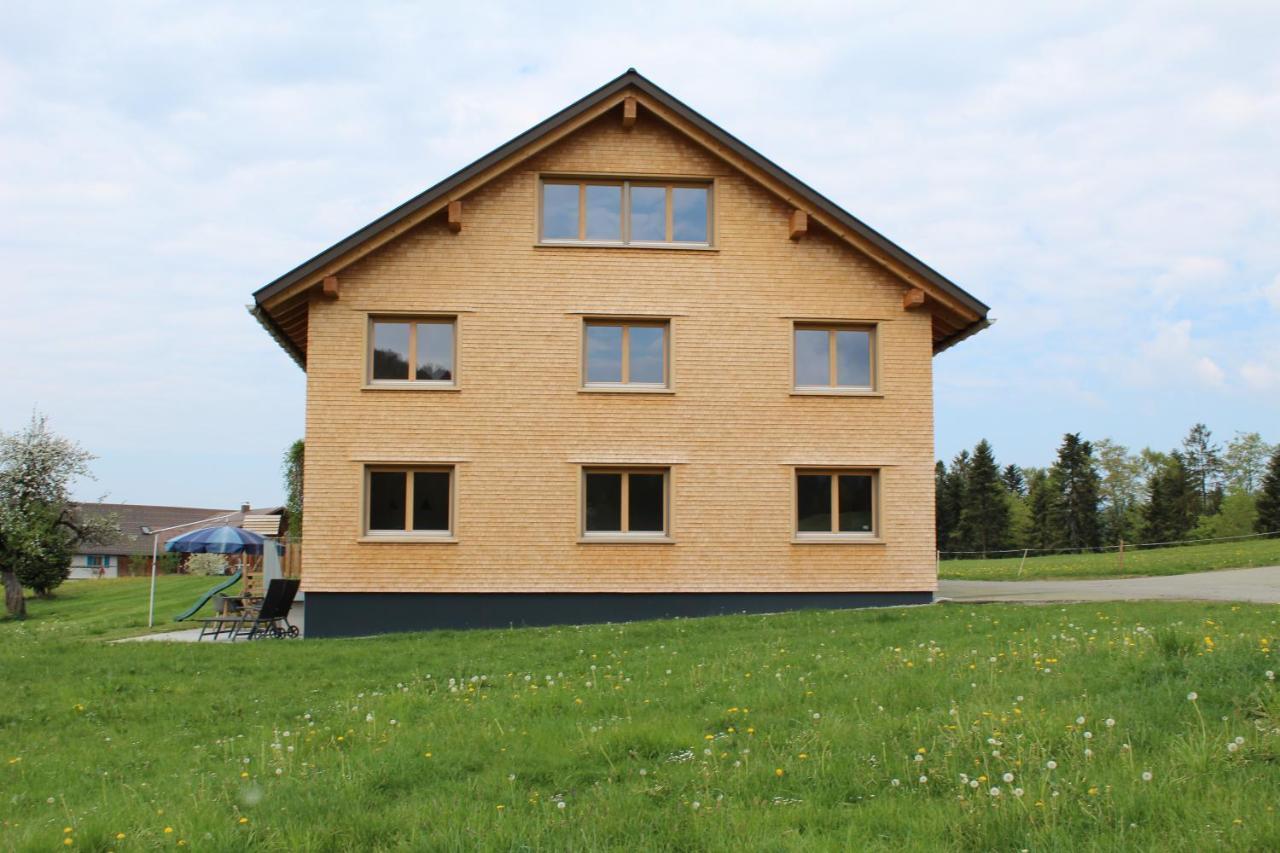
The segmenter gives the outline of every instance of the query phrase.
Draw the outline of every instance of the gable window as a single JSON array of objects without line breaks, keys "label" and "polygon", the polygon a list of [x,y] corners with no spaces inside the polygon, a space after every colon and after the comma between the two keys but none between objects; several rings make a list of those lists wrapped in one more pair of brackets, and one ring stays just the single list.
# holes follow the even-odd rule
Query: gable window
[{"label": "gable window", "polygon": [[605,537],[664,538],[668,535],[668,486],[669,468],[624,469],[620,468],[584,468],[582,526],[584,538]]},{"label": "gable window", "polygon": [[874,327],[797,325],[794,330],[794,384],[797,389],[835,389],[870,391],[875,389],[874,351]]},{"label": "gable window", "polygon": [[878,476],[874,471],[822,470],[797,470],[796,475],[796,537],[841,535],[852,538],[877,536],[876,497]]},{"label": "gable window", "polygon": [[372,536],[394,534],[450,536],[453,528],[453,469],[449,467],[389,467],[378,466],[366,468],[366,486],[365,533]]},{"label": "gable window", "polygon": [[368,366],[368,381],[372,384],[387,383],[420,385],[424,387],[455,386],[456,334],[456,317],[425,317],[421,318],[372,318],[370,322]]},{"label": "gable window", "polygon": [[669,323],[648,321],[604,321],[588,320],[584,327],[584,354],[583,377],[585,387],[664,388],[668,386],[668,357]]},{"label": "gable window", "polygon": [[710,246],[712,230],[711,184],[707,182],[575,179],[547,178],[541,184],[541,241],[549,243],[584,243],[608,245],[661,245]]}]

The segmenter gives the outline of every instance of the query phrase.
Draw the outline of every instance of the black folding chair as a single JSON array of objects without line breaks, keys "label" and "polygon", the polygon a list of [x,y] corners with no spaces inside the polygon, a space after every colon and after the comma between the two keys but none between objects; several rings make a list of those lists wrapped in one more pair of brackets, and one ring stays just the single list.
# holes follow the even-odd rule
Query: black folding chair
[{"label": "black folding chair", "polygon": [[201,619],[202,625],[200,640],[210,637],[216,640],[224,633],[229,633],[231,642],[240,636],[251,640],[269,637],[278,638],[290,638],[299,636],[299,629],[289,623],[288,616],[299,588],[300,579],[295,578],[271,579],[265,596],[257,606],[247,607],[238,613]]}]

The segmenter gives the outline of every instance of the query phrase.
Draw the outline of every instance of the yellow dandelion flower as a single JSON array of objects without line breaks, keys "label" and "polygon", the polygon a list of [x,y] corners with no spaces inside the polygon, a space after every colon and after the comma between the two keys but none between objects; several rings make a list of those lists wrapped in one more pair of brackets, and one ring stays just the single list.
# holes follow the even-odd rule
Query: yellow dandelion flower
[{"label": "yellow dandelion flower", "polygon": [[163,830],[164,834],[172,834],[174,829],[170,826],[166,826]]},{"label": "yellow dandelion flower", "polygon": [[239,818],[238,823],[242,825],[247,824],[250,820],[246,817],[243,816]]},{"label": "yellow dandelion flower", "polygon": [[775,777],[782,777],[784,774],[784,770],[781,768],[775,768]]}]

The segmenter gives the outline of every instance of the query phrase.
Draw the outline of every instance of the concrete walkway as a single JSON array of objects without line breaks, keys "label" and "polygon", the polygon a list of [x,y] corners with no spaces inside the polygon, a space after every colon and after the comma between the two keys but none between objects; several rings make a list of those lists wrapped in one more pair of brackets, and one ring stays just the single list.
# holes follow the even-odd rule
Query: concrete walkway
[{"label": "concrete walkway", "polygon": [[1005,581],[940,580],[936,599],[962,602],[1017,602],[1034,603],[1132,600],[1199,600],[1280,603],[1280,566],[1203,572],[1169,576],[1114,579]]}]

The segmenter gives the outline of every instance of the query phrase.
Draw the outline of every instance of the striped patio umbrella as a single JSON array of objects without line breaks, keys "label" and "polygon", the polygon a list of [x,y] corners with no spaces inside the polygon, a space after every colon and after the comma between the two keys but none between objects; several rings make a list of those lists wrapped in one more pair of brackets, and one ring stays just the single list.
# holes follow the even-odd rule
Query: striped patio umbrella
[{"label": "striped patio umbrella", "polygon": [[261,555],[264,550],[264,537],[251,531],[231,526],[219,526],[199,529],[179,536],[167,542],[164,548],[165,552],[196,553],[241,554]]}]

